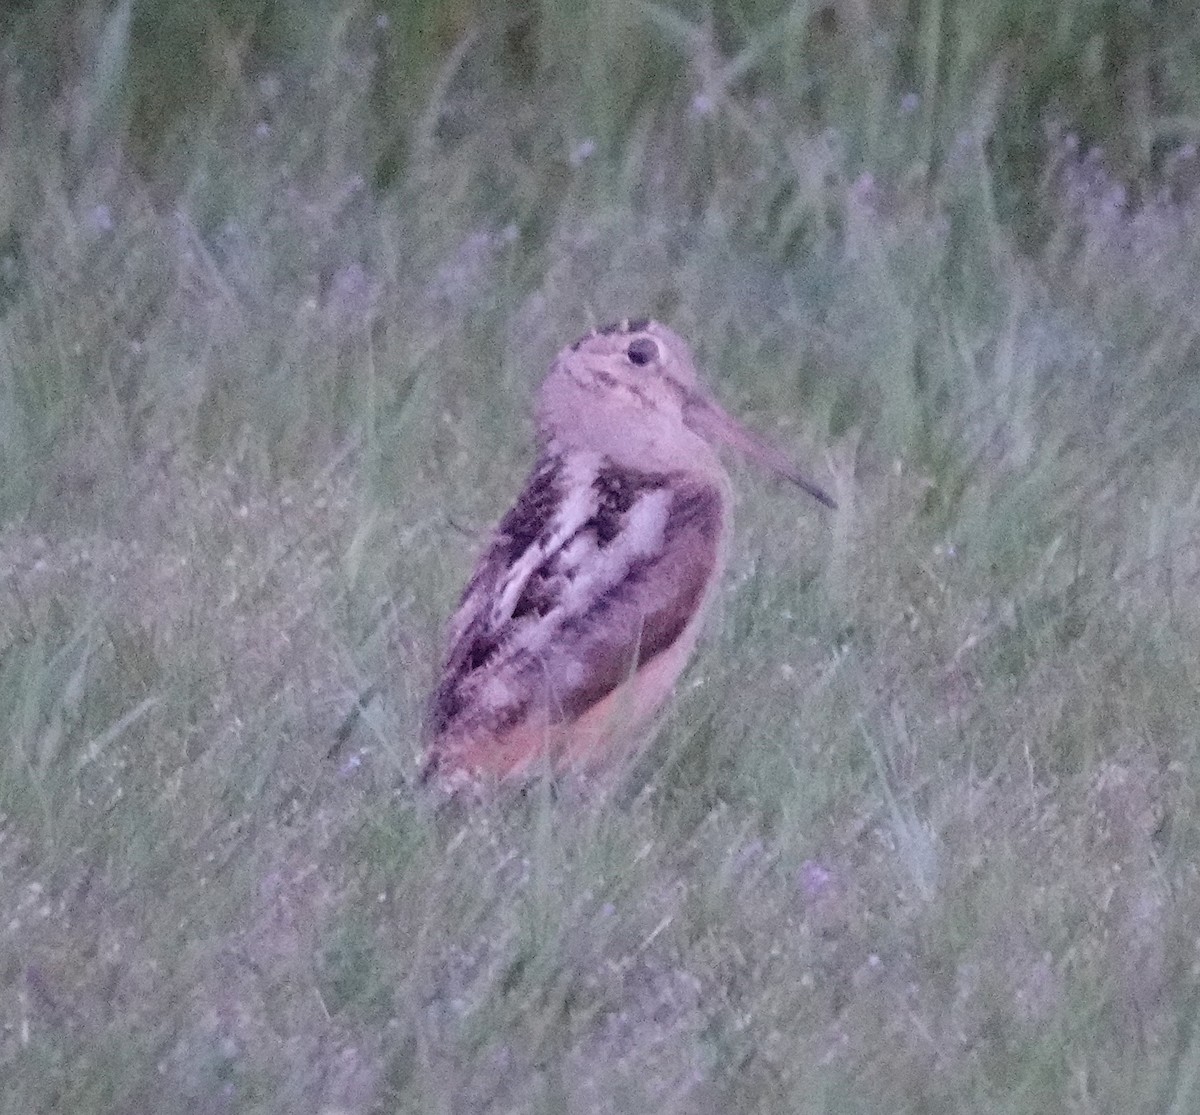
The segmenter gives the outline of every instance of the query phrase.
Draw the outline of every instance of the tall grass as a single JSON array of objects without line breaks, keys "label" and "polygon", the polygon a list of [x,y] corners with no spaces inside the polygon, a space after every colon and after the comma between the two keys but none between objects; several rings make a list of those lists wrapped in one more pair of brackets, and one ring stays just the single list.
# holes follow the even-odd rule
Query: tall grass
[{"label": "tall grass", "polygon": [[[0,186],[0,1071],[5,1109],[91,1111],[1191,1111],[1196,1101],[1198,559],[1195,120],[1195,22],[1171,9],[1068,3],[867,5],[632,3],[294,5],[46,2],[5,11]],[[634,313],[660,315],[693,340],[710,381],[729,406],[830,479],[842,508],[826,517],[737,464],[737,548],[715,619],[653,746],[618,787],[535,786],[476,806],[438,807],[412,785],[417,733],[447,614],[481,540],[530,464],[529,396],[553,352],[591,325]],[[345,747],[327,756],[344,713],[369,682],[382,685]]]}]

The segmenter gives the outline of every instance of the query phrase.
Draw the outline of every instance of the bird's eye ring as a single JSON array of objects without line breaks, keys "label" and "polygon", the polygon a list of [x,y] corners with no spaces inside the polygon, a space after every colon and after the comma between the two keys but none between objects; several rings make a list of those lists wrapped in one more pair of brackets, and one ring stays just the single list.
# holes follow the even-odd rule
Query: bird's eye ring
[{"label": "bird's eye ring", "polygon": [[656,360],[659,355],[658,345],[652,338],[643,336],[637,338],[630,342],[627,351],[627,357],[632,364],[639,366],[645,366]]}]

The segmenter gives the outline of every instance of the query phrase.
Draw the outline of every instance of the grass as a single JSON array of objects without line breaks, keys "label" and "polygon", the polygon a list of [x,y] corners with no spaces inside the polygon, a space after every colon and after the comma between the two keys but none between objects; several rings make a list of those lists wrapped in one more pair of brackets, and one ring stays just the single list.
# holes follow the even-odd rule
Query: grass
[{"label": "grass", "polygon": [[[486,6],[448,2],[275,11],[247,5],[29,5],[4,16],[0,229],[0,1073],[5,1111],[1186,1112],[1197,1106],[1200,647],[1197,338],[1193,27],[1091,4],[970,3],[824,9],[788,3]],[[552,353],[591,324],[641,312],[661,315],[692,340],[721,398],[836,486],[842,510],[827,516],[737,464],[737,547],[715,619],[651,750],[612,794],[538,786],[473,808],[438,809],[411,785],[418,725],[446,619],[477,547],[530,464],[529,398]],[[335,760],[328,747],[356,692],[378,680],[383,691]]]}]

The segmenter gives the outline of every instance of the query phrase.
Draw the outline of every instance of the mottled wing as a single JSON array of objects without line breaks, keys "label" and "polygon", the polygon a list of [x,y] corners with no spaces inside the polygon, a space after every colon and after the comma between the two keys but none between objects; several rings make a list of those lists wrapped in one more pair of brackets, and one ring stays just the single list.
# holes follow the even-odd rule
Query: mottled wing
[{"label": "mottled wing", "polygon": [[539,460],[517,500],[499,524],[490,545],[477,564],[450,624],[447,652],[430,711],[427,734],[435,738],[469,723],[504,725],[518,720],[523,704],[515,684],[523,668],[529,623],[552,606],[552,598],[559,590],[552,566],[556,553],[597,511],[591,483],[600,457],[594,454],[564,455],[549,453]]},{"label": "mottled wing", "polygon": [[617,687],[633,671],[673,644],[694,614],[713,575],[723,529],[721,495],[713,486],[675,474],[650,474],[617,467],[596,454],[548,455],[536,468],[518,502],[501,523],[492,544],[477,567],[452,626],[449,650],[431,712],[431,731],[435,740],[476,738],[499,734],[535,714],[551,723],[572,719]]},{"label": "mottled wing", "polygon": [[701,606],[713,580],[721,542],[723,505],[718,489],[706,483],[676,478],[663,490],[667,497],[659,546],[649,555],[633,557],[624,576],[596,598],[582,616],[565,624],[565,644],[586,668],[578,679],[552,668],[559,708],[566,717],[575,718],[608,695],[637,670],[674,645]]}]

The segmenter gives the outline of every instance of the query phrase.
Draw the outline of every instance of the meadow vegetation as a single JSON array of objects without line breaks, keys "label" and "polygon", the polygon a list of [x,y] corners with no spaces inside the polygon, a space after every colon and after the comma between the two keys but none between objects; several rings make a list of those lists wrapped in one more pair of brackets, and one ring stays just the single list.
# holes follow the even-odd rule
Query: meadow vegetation
[{"label": "meadow vegetation", "polygon": [[[1200,281],[1197,217],[1200,29],[1187,5],[1061,0],[818,3],[814,0],[407,0],[269,5],[256,0],[25,0],[0,15],[0,1102],[10,1112],[1190,1112],[1200,1107]],[[472,808],[437,808],[412,782],[418,728],[447,617],[477,549],[530,465],[529,397],[555,350],[594,324],[648,313],[687,335],[724,402],[837,488],[834,515],[740,467],[737,550],[717,615],[652,748],[616,790],[534,787]],[[383,690],[333,759],[332,737],[360,690],[378,680]]]}]

